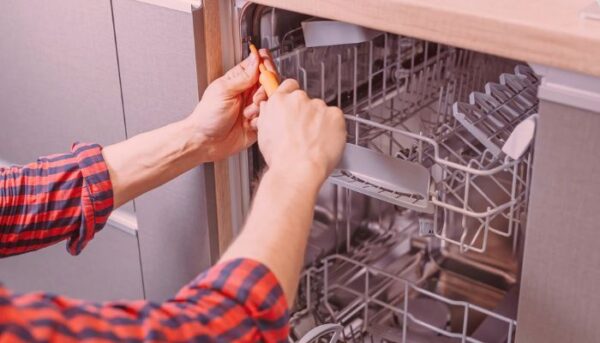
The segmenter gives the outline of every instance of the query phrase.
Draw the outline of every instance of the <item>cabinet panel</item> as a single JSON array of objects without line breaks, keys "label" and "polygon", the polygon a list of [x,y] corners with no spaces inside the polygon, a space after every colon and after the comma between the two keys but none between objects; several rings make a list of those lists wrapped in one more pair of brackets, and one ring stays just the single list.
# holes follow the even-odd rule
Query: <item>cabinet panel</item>
[{"label": "cabinet panel", "polygon": [[125,136],[110,0],[36,0],[32,1],[4,0],[0,2],[0,88],[0,115],[3,123],[0,127],[2,142],[0,146],[0,159],[17,163],[27,163],[39,156],[68,150],[74,141],[86,141],[107,144],[122,140]]},{"label": "cabinet panel", "polygon": [[[68,151],[74,141],[95,142],[105,145],[126,139],[110,0],[39,0],[29,1],[7,0],[0,2],[0,115],[2,121],[0,128],[0,159],[2,164],[24,164],[44,155]],[[63,243],[34,253],[0,260],[0,280],[18,291],[45,290],[95,300],[143,297],[137,238],[108,227],[100,232],[79,257],[68,256]],[[133,204],[124,205],[122,210],[133,213]]]},{"label": "cabinet panel", "polygon": [[50,247],[26,254],[0,259],[0,281],[13,291],[21,292],[36,291],[46,291],[78,298],[95,301],[126,299],[143,299],[143,291],[141,273],[136,236],[108,226],[97,234],[79,256],[71,256],[66,249],[66,242],[62,242]]},{"label": "cabinet panel", "polygon": [[534,167],[523,263],[521,292],[518,317],[517,342],[594,342],[600,337],[600,328],[597,324],[600,313],[600,293],[597,288],[600,283],[600,225],[600,184],[597,179],[600,174],[600,156],[597,151],[600,146],[600,114],[581,110],[543,100],[540,107],[540,117],[536,136]]},{"label": "cabinet panel", "polygon": [[[120,65],[126,123],[130,136],[179,120],[191,113],[198,101],[198,86],[195,50],[193,14],[132,0],[117,0],[113,2],[118,53]],[[136,212],[138,220],[141,255],[146,294],[149,299],[160,300],[171,296],[200,272],[210,265],[210,249],[207,219],[203,168],[197,168],[162,186],[136,199]]]}]

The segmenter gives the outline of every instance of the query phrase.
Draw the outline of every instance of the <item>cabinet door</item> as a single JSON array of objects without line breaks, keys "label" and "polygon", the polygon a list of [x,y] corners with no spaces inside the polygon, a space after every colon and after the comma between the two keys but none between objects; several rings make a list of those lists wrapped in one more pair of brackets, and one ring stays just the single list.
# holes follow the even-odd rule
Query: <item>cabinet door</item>
[{"label": "cabinet door", "polygon": [[50,247],[26,254],[0,259],[0,281],[14,291],[22,292],[37,291],[45,291],[93,301],[128,299],[140,299],[144,298],[137,243],[135,232],[125,232],[108,224],[78,256],[71,256],[66,250],[66,243],[62,242]]},{"label": "cabinet door", "polygon": [[[0,4],[0,83],[0,159],[6,163],[19,164],[30,162],[39,156],[67,151],[74,141],[96,142],[105,145],[126,139],[111,7],[111,0],[34,0],[30,1],[2,0]],[[39,252],[0,260],[0,281],[14,287],[15,291],[46,290],[99,300],[135,297],[143,297],[137,240],[135,235],[127,235],[107,226],[78,257],[71,257],[66,251],[63,243]],[[132,213],[134,207],[129,203],[121,210]]]},{"label": "cabinet door", "polygon": [[125,139],[125,133],[110,0],[35,0],[31,1],[11,0],[1,0],[0,6],[0,114],[2,121],[0,128],[0,159],[16,163],[26,163],[39,156],[68,150],[74,141],[84,141],[105,144],[112,143]]},{"label": "cabinet door", "polygon": [[[179,10],[134,0],[113,0],[114,16],[122,85],[124,106],[128,135],[132,136],[184,118],[193,110],[198,101],[199,88],[198,84],[194,29],[194,20],[191,6]],[[146,294],[149,299],[158,300],[170,297],[212,262],[207,219],[204,169],[199,167],[136,199],[136,213],[138,221],[141,257]]]}]

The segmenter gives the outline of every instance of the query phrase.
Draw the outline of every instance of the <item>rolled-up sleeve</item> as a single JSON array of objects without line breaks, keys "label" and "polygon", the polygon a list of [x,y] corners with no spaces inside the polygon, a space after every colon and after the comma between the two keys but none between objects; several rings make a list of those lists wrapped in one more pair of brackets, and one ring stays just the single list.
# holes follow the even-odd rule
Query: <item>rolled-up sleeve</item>
[{"label": "rolled-up sleeve", "polygon": [[25,341],[61,342],[68,341],[159,342],[287,342],[288,330],[288,308],[281,288],[275,277],[267,267],[255,261],[247,259],[236,259],[211,268],[181,290],[174,298],[163,303],[144,301],[96,303],[84,302],[42,293],[19,295],[11,295],[0,287],[0,341],[15,339]]},{"label": "rolled-up sleeve", "polygon": [[286,342],[288,333],[288,310],[286,301],[279,283],[273,273],[264,265],[249,259],[238,259],[218,265],[210,269],[180,291],[172,302],[182,304],[193,304],[199,299],[203,299],[204,304],[201,308],[195,309],[191,306],[188,310],[206,316],[206,329],[210,334],[224,342],[242,341],[247,342]]},{"label": "rolled-up sleeve", "polygon": [[39,249],[63,240],[68,240],[67,248],[70,253],[75,255],[81,252],[86,245],[105,224],[113,208],[113,200],[112,187],[107,167],[102,156],[102,146],[95,144],[75,143],[70,153],[60,154],[39,158],[36,162],[20,167],[0,168],[0,257],[19,254]]}]

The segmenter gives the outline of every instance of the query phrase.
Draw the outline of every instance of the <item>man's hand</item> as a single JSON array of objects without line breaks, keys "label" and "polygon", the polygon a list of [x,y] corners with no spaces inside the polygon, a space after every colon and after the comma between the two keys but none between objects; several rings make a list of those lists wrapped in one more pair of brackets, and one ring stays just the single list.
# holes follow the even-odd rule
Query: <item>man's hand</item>
[{"label": "man's hand", "polygon": [[[223,159],[253,144],[257,138],[255,129],[250,126],[250,121],[259,114],[259,102],[267,100],[266,93],[262,87],[258,88],[259,68],[259,56],[251,53],[245,60],[230,70],[223,76],[210,84],[205,91],[201,101],[188,119],[197,129],[198,137],[202,142],[201,148],[211,161]],[[273,70],[273,64],[270,56],[266,50],[262,49],[258,52],[269,69]]]},{"label": "man's hand", "polygon": [[285,80],[267,102],[262,102],[260,108],[260,116],[252,121],[252,126],[256,125],[258,129],[258,139],[259,147],[270,169],[282,169],[291,174],[298,172],[309,174],[322,183],[339,161],[344,146],[346,134],[345,123],[342,111],[336,107],[328,107],[322,100],[309,98],[305,92],[299,89],[298,83],[294,80]]},{"label": "man's hand", "polygon": [[[187,171],[201,163],[224,159],[256,142],[256,131],[248,124],[259,113],[259,103],[267,98],[264,90],[257,87],[258,75],[258,56],[254,54],[232,69],[224,76],[216,80],[207,88],[201,101],[192,114],[185,119],[104,148],[102,154],[108,167],[113,188],[115,208]],[[275,70],[270,56],[266,50],[260,50],[260,54],[267,68]]]},{"label": "man's hand", "polygon": [[260,103],[260,116],[252,120],[251,124],[257,126],[259,147],[269,167],[262,179],[254,199],[252,208],[244,228],[241,233],[221,258],[222,261],[238,258],[249,258],[263,263],[274,273],[281,285],[289,305],[293,305],[306,246],[310,231],[314,208],[318,191],[325,179],[338,162],[344,147],[346,134],[344,117],[340,109],[328,106],[321,100],[310,100],[304,91],[299,90],[298,82],[286,79],[268,101]]}]

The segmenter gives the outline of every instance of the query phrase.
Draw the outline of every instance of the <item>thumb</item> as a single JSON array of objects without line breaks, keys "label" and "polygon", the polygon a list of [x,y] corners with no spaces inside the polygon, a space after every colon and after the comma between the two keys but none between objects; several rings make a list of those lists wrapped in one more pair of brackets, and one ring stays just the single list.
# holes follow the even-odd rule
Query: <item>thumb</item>
[{"label": "thumb", "polygon": [[251,53],[247,58],[227,72],[223,77],[228,91],[238,94],[255,85],[258,81],[259,73],[258,69],[259,61],[257,54]]}]

